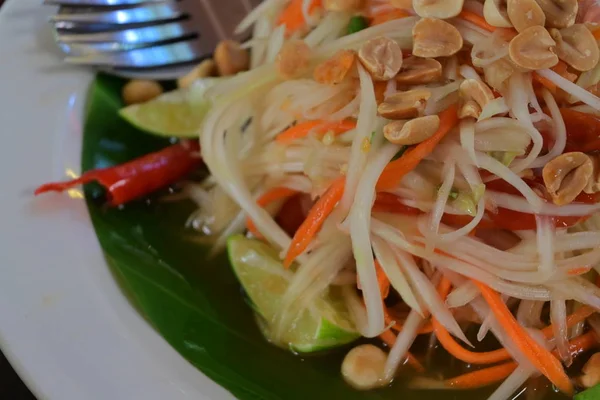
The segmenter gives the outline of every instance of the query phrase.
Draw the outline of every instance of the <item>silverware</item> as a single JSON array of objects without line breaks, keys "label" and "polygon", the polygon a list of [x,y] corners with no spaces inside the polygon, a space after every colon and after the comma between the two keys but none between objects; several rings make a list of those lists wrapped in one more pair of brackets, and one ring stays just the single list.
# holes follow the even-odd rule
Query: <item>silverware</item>
[{"label": "silverware", "polygon": [[176,78],[192,68],[201,60],[209,56],[219,41],[228,38],[243,40],[233,34],[235,27],[242,19],[260,0],[80,0],[44,0],[44,4],[59,6],[57,13],[49,19],[55,28],[55,40],[66,56],[65,61],[69,63],[94,66],[102,70],[121,76],[166,79]]}]

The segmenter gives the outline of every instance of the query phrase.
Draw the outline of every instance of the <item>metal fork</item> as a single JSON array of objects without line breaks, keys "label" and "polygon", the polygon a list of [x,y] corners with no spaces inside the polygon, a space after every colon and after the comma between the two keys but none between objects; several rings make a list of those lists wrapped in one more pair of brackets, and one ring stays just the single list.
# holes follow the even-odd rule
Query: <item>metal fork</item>
[{"label": "metal fork", "polygon": [[121,76],[160,79],[172,79],[182,75],[199,61],[209,56],[218,42],[225,38],[244,39],[233,34],[234,28],[241,20],[261,0],[52,0],[44,0],[44,4],[59,6],[57,13],[50,19],[54,26],[56,42],[66,55],[65,61],[69,63],[95,66],[102,70]]}]

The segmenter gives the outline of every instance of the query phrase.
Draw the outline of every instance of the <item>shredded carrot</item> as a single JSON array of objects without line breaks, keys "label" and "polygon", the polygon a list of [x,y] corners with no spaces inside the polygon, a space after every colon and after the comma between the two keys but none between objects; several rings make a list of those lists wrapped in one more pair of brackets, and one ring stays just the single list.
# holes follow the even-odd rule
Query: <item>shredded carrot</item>
[{"label": "shredded carrot", "polygon": [[336,122],[324,121],[320,120],[304,122],[291,127],[279,134],[276,138],[276,142],[285,144],[306,136],[311,132],[321,135],[331,132],[336,135],[346,132],[356,127],[356,121],[350,119]]},{"label": "shredded carrot", "polygon": [[313,238],[318,232],[322,226],[325,220],[333,210],[341,198],[345,188],[345,177],[340,177],[332,183],[330,187],[324,195],[314,204],[305,220],[296,232],[284,260],[284,265],[287,269],[291,264],[308,246]]},{"label": "shredded carrot", "polygon": [[[419,373],[424,373],[425,369],[421,363],[420,363],[416,357],[409,352],[407,352],[406,364],[408,364]],[[396,337],[390,330],[386,330],[379,336],[382,341],[387,344],[390,349],[394,345],[396,341]]]},{"label": "shredded carrot", "polygon": [[[286,199],[298,193],[296,190],[291,189],[283,187],[276,187],[266,192],[258,198],[256,202],[260,207],[264,207],[272,203],[277,201]],[[256,227],[253,221],[248,217],[246,220],[246,224],[247,228],[252,234],[258,238],[261,238],[262,236]]]},{"label": "shredded carrot", "polygon": [[[569,341],[569,351],[571,356],[575,357],[580,354],[589,350],[594,347],[597,347],[599,343],[598,338],[593,330],[588,332],[577,337]],[[553,351],[556,355],[557,350]]]},{"label": "shredded carrot", "polygon": [[411,16],[411,14],[404,10],[400,9],[394,9],[392,10],[388,10],[374,14],[371,19],[370,26],[378,25],[392,20],[397,19],[403,18]]},{"label": "shredded carrot", "polygon": [[[403,329],[403,322],[391,316],[386,307],[384,307],[384,311],[385,323],[388,327],[390,325],[392,330],[399,332]],[[432,333],[435,330],[431,322],[432,321],[427,321],[417,332],[419,335]]]},{"label": "shredded carrot", "polygon": [[380,176],[377,186],[377,190],[384,190],[394,188],[406,174],[413,170],[422,160],[432,152],[437,145],[445,136],[458,122],[457,111],[458,109],[456,103],[440,113],[440,126],[436,133],[432,136],[414,147],[408,150],[398,159],[389,163]]},{"label": "shredded carrot", "polygon": [[387,298],[389,294],[390,286],[390,282],[387,276],[383,270],[381,266],[377,260],[375,260],[375,264],[377,276],[378,285],[383,299]]},{"label": "shredded carrot", "polygon": [[517,363],[513,361],[505,363],[465,374],[445,380],[444,382],[446,386],[457,389],[473,389],[483,387],[503,380],[511,374],[517,367]]},{"label": "shredded carrot", "polygon": [[509,359],[510,357],[509,353],[503,348],[497,350],[485,352],[474,352],[466,349],[456,342],[450,334],[436,319],[432,319],[432,323],[435,330],[435,333],[440,343],[446,351],[456,358],[467,363],[476,364],[490,364]]},{"label": "shredded carrot", "polygon": [[600,40],[600,29],[596,29],[592,32],[593,34],[593,35],[596,40]]},{"label": "shredded carrot", "polygon": [[[291,0],[285,9],[284,9],[279,17],[278,25],[286,25],[286,35],[290,35],[306,26],[306,23],[302,9],[303,0]],[[312,0],[308,10],[310,16],[316,11],[316,10],[322,6],[322,0]]]},{"label": "shredded carrot", "polygon": [[534,72],[532,75],[532,79],[536,82],[547,88],[552,94],[555,94],[556,92],[557,87],[556,86],[553,82],[546,78]]},{"label": "shredded carrot", "polygon": [[[432,317],[432,325],[436,335],[440,343],[448,352],[456,358],[468,363],[477,364],[490,364],[505,360],[510,358],[510,356],[504,348],[493,351],[485,352],[473,352],[464,348],[458,343],[454,339],[441,323]],[[451,287],[451,282],[445,277],[443,277],[439,284],[438,291],[442,300],[446,298]]]},{"label": "shredded carrot", "polygon": [[497,292],[479,281],[473,280],[479,289],[482,295],[490,307],[497,319],[522,353],[526,356],[528,360],[558,388],[565,393],[569,395],[573,394],[573,386],[565,372],[559,360],[546,349],[529,336],[518,323]]},{"label": "shredded carrot", "polygon": [[590,271],[591,267],[578,267],[571,269],[566,273],[570,276],[578,276],[586,273]]},{"label": "shredded carrot", "polygon": [[[387,276],[383,270],[378,260],[374,260],[378,284],[382,298],[383,299],[387,298],[389,294],[390,282]],[[357,282],[357,289],[362,290],[361,284],[359,279]]]},{"label": "shredded carrot", "polygon": [[[502,381],[516,369],[517,363],[513,361],[468,373],[441,381],[437,381],[431,380],[420,384],[419,387],[427,387],[427,385],[435,386],[440,385],[450,388],[461,389],[473,389],[482,387]],[[572,339],[569,343],[569,350],[572,356],[575,357],[582,353],[591,349],[599,344],[598,339],[592,331]],[[552,353],[557,355],[557,349]]]},{"label": "shredded carrot", "polygon": [[[533,71],[532,79],[536,82],[547,88],[553,95],[556,95],[558,89],[556,85],[551,81],[546,78],[541,76]],[[568,75],[573,75],[568,72],[568,65],[564,61],[561,60],[554,66],[550,69],[552,70],[561,76],[570,80]]]},{"label": "shredded carrot", "polygon": [[[594,309],[586,305],[583,305],[567,317],[567,321],[566,322],[567,328],[571,328],[578,323],[583,321],[596,312]],[[549,325],[541,330],[541,331],[547,339],[554,337],[553,330],[553,326]]]},{"label": "shredded carrot", "polygon": [[459,17],[476,25],[485,30],[490,32],[494,32],[497,28],[487,23],[483,17],[475,13],[463,9],[459,15]]}]

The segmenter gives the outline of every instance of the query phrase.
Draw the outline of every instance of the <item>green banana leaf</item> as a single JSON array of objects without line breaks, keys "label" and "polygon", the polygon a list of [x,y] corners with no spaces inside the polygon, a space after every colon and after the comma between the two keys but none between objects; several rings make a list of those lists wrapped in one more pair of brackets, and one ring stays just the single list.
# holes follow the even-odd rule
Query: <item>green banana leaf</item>
[{"label": "green banana leaf", "polygon": [[[388,388],[367,392],[358,392],[349,387],[340,376],[340,365],[347,348],[320,355],[301,357],[270,345],[261,335],[225,256],[207,258],[208,250],[197,242],[197,234],[184,228],[184,223],[194,206],[187,202],[162,202],[155,198],[129,204],[123,208],[107,208],[98,201],[98,188],[88,184],[85,189],[89,210],[97,235],[114,276],[132,303],[154,328],[184,357],[201,371],[240,399],[346,399],[408,399],[482,399],[490,390],[468,392],[450,391],[409,391],[401,381]],[[168,145],[170,141],[140,132],[118,116],[117,112],[121,106],[120,92],[123,82],[116,78],[100,75],[91,87],[85,130],[82,164],[84,170],[114,165]],[[448,356],[440,361],[451,367]]]}]

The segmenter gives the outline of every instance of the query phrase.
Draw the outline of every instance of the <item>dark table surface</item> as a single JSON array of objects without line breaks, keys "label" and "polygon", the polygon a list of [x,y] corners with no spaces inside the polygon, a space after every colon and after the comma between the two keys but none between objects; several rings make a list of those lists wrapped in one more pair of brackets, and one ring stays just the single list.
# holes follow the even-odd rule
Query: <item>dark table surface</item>
[{"label": "dark table surface", "polygon": [[[14,371],[2,352],[0,352],[0,399],[23,400],[35,400],[35,398]],[[0,8],[4,1],[5,0],[0,0]]]}]

